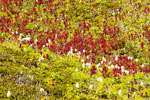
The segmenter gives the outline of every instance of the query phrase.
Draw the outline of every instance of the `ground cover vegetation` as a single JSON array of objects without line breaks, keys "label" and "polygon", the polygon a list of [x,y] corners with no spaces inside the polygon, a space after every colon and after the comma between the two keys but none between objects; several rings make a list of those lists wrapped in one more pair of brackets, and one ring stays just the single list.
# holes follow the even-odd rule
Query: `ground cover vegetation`
[{"label": "ground cover vegetation", "polygon": [[14,99],[21,100],[27,100],[31,99],[36,100],[53,100],[57,99],[64,100],[91,100],[110,99],[125,100],[129,99],[142,100],[149,100],[150,94],[150,51],[150,2],[147,0],[26,0],[1,0],[0,5],[0,98],[14,100]]}]

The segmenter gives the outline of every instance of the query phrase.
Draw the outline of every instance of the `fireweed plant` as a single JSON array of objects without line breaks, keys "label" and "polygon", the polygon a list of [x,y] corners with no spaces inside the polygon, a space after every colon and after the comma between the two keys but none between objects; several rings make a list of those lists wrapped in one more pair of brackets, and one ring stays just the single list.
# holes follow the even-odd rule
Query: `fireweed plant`
[{"label": "fireweed plant", "polygon": [[[31,99],[40,99],[45,100],[54,99],[77,100],[84,99],[82,100],[116,99],[120,100],[135,99],[150,99],[150,81],[149,77],[150,67],[150,2],[147,0],[72,0],[26,0],[0,0],[0,43],[3,48],[0,52],[0,71],[1,85],[0,98],[5,99],[24,99],[22,98]],[[17,61],[20,56],[24,56],[21,61]],[[10,79],[8,87],[3,85],[9,81]],[[19,69],[16,73],[13,69]],[[12,60],[6,57],[12,57]],[[13,43],[12,45],[8,45],[9,43]],[[13,52],[13,56],[9,54]],[[27,59],[31,59],[28,62]],[[15,89],[19,89],[16,92]],[[4,50],[8,50],[8,52]]]}]

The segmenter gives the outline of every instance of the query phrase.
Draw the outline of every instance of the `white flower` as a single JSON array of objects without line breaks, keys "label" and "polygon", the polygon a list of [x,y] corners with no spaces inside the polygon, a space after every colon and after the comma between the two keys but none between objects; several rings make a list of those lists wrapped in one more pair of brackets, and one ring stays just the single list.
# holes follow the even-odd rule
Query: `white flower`
[{"label": "white flower", "polygon": [[103,80],[100,76],[97,80],[101,82],[103,82]]},{"label": "white flower", "polygon": [[118,59],[117,55],[115,58],[115,61],[119,60]]},{"label": "white flower", "polygon": [[129,73],[130,72],[126,70],[125,72],[128,76]]},{"label": "white flower", "polygon": [[57,38],[57,34],[56,33],[55,38]]},{"label": "white flower", "polygon": [[23,38],[22,41],[26,40],[27,41],[28,41],[32,38],[29,37],[25,37],[27,38]]},{"label": "white flower", "polygon": [[85,68],[85,64],[83,62],[82,67]]},{"label": "white flower", "polygon": [[70,51],[67,53],[67,57],[68,56],[71,54]]},{"label": "white flower", "polygon": [[103,56],[102,61],[106,62],[106,58],[104,57]]},{"label": "white flower", "polygon": [[46,46],[48,46],[48,43],[46,43]]},{"label": "white flower", "polygon": [[121,66],[122,71],[124,68],[124,66]]},{"label": "white flower", "polygon": [[101,72],[103,69],[104,68],[100,68]]},{"label": "white flower", "polygon": [[103,60],[102,59],[101,64],[103,64]]},{"label": "white flower", "polygon": [[100,63],[99,63],[96,65],[97,69],[100,65]]},{"label": "white flower", "polygon": [[108,66],[108,69],[111,69],[111,66]]},{"label": "white flower", "polygon": [[77,50],[78,49],[75,49],[75,53]]},{"label": "white flower", "polygon": [[78,88],[79,88],[79,83],[76,83],[75,87]]},{"label": "white flower", "polygon": [[91,63],[86,63],[86,67],[87,65],[90,69],[91,66]]},{"label": "white flower", "polygon": [[80,55],[78,55],[78,58],[80,58]]},{"label": "white flower", "polygon": [[80,60],[83,62],[84,62],[84,59]]},{"label": "white flower", "polygon": [[26,51],[26,48],[24,48],[24,51]]},{"label": "white flower", "polygon": [[144,64],[142,64],[142,69],[144,66]]},{"label": "white flower", "polygon": [[73,54],[73,51],[72,46],[70,50],[71,54]]},{"label": "white flower", "polygon": [[138,62],[138,59],[136,59],[136,62]]},{"label": "white flower", "polygon": [[76,67],[75,72],[78,72],[78,68],[77,69]]},{"label": "white flower", "polygon": [[128,81],[128,85],[130,82],[131,81]]},{"label": "white flower", "polygon": [[45,58],[41,57],[41,61],[42,60]]},{"label": "white flower", "polygon": [[83,50],[83,53],[85,53],[85,50]]},{"label": "white flower", "polygon": [[39,40],[35,39],[35,43],[36,42]]},{"label": "white flower", "polygon": [[116,63],[115,67],[119,69],[119,67]]},{"label": "white flower", "polygon": [[40,88],[40,92],[42,93],[45,92],[44,88]]},{"label": "white flower", "polygon": [[91,85],[90,84],[89,89],[92,89],[93,87],[93,85]]},{"label": "white flower", "polygon": [[9,90],[7,93],[7,97],[10,97],[11,96],[11,92]]},{"label": "white flower", "polygon": [[118,95],[121,95],[122,91],[120,90],[119,89]]},{"label": "white flower", "polygon": [[23,71],[21,71],[20,74],[23,74]]},{"label": "white flower", "polygon": [[111,60],[108,64],[109,66],[111,64]]},{"label": "white flower", "polygon": [[134,92],[134,95],[136,95],[136,92]]},{"label": "white flower", "polygon": [[18,34],[18,31],[16,31],[16,34]]},{"label": "white flower", "polygon": [[51,43],[51,41],[52,40],[48,39],[48,43]]},{"label": "white flower", "polygon": [[77,55],[81,55],[81,54],[80,50],[77,54]]},{"label": "white flower", "polygon": [[111,68],[114,68],[116,66],[112,65],[111,64]]},{"label": "white flower", "polygon": [[143,86],[143,82],[141,80],[140,85]]},{"label": "white flower", "polygon": [[42,59],[38,59],[39,63],[41,60]]},{"label": "white flower", "polygon": [[89,59],[89,56],[85,57],[88,59]]}]

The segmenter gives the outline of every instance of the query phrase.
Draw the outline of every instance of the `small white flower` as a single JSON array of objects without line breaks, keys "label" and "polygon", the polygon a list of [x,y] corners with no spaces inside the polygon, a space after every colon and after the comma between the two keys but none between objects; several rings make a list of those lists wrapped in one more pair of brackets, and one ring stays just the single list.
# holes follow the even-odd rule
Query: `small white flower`
[{"label": "small white flower", "polygon": [[77,52],[77,49],[75,49],[75,52]]},{"label": "small white flower", "polygon": [[52,40],[48,39],[48,43],[51,43],[51,41]]},{"label": "small white flower", "polygon": [[124,66],[121,66],[122,71],[124,68]]},{"label": "small white flower", "polygon": [[111,69],[111,66],[108,66],[108,69]]},{"label": "small white flower", "polygon": [[111,60],[108,64],[109,66],[111,64]]},{"label": "small white flower", "polygon": [[26,48],[24,48],[24,51],[26,51]]},{"label": "small white flower", "polygon": [[22,41],[26,40],[27,41],[28,41],[32,38],[29,37],[25,37],[27,38],[23,38]]},{"label": "small white flower", "polygon": [[97,80],[101,82],[103,82],[103,80],[100,76]]},{"label": "small white flower", "polygon": [[73,48],[71,46],[70,51],[72,55],[73,53]]},{"label": "small white flower", "polygon": [[90,69],[91,66],[91,63],[86,63],[86,67],[87,65]]},{"label": "small white flower", "polygon": [[85,53],[85,50],[83,50],[83,53]]},{"label": "small white flower", "polygon": [[78,55],[79,60],[80,59],[80,55]]},{"label": "small white flower", "polygon": [[103,56],[102,61],[106,62],[106,58],[104,57]]},{"label": "small white flower", "polygon": [[71,54],[70,51],[67,53],[67,57],[68,56]]},{"label": "small white flower", "polygon": [[20,74],[23,74],[23,71],[21,71]]},{"label": "small white flower", "polygon": [[[45,90],[44,94],[47,95],[47,92]],[[46,100],[47,100],[47,99],[46,98]]]},{"label": "small white flower", "polygon": [[103,60],[102,59],[101,64],[103,64]]},{"label": "small white flower", "polygon": [[88,59],[89,59],[89,56],[85,57]]},{"label": "small white flower", "polygon": [[101,72],[103,69],[104,68],[100,68]]},{"label": "small white flower", "polygon": [[89,89],[92,89],[93,87],[93,85],[91,85],[90,84]]},{"label": "small white flower", "polygon": [[142,64],[142,68],[146,65]]},{"label": "small white flower", "polygon": [[136,59],[136,62],[138,62],[138,59]]},{"label": "small white flower", "polygon": [[48,46],[48,43],[46,43],[46,46]]},{"label": "small white flower", "polygon": [[99,63],[96,65],[97,69],[100,65],[100,63]]},{"label": "small white flower", "polygon": [[112,65],[111,64],[111,68],[114,68],[116,66]]},{"label": "small white flower", "polygon": [[136,92],[134,92],[134,95],[136,95]]},{"label": "small white flower", "polygon": [[85,64],[83,62],[82,67],[85,68]]},{"label": "small white flower", "polygon": [[75,72],[78,72],[78,68],[77,69],[76,67]]},{"label": "small white flower", "polygon": [[143,86],[143,82],[141,80],[140,85]]},{"label": "small white flower", "polygon": [[116,63],[115,67],[119,69],[119,67]]},{"label": "small white flower", "polygon": [[80,60],[83,62],[84,62],[84,59]]},{"label": "small white flower", "polygon": [[41,60],[44,60],[43,56],[42,58],[41,56]]},{"label": "small white flower", "polygon": [[42,93],[45,92],[44,88],[40,88],[40,92]]},{"label": "small white flower", "polygon": [[122,74],[123,73],[126,71],[124,69],[120,69],[122,70]]},{"label": "small white flower", "polygon": [[77,54],[77,55],[81,55],[81,54],[80,50]]},{"label": "small white flower", "polygon": [[115,61],[119,60],[118,59],[117,55],[115,58]]},{"label": "small white flower", "polygon": [[39,40],[35,39],[35,43]]},{"label": "small white flower", "polygon": [[76,83],[75,87],[78,88],[79,88],[79,83]]},{"label": "small white flower", "polygon": [[7,97],[10,97],[11,96],[11,92],[9,90],[7,93]]},{"label": "small white flower", "polygon": [[119,89],[118,95],[121,95],[122,91],[120,90]]},{"label": "small white flower", "polygon": [[128,76],[129,75],[129,71],[126,70],[125,72]]},{"label": "small white flower", "polygon": [[38,59],[39,63],[41,60],[42,59]]}]

